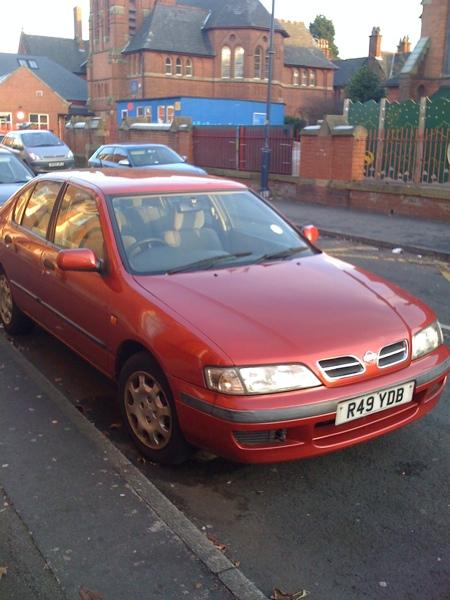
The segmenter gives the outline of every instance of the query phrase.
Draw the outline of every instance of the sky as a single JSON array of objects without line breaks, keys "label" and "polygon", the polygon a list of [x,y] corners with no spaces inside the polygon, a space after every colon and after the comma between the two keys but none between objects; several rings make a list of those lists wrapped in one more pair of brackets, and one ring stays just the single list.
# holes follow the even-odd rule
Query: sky
[{"label": "sky", "polygon": [[[421,4],[419,0],[332,0],[275,0],[275,14],[276,18],[305,21],[307,27],[317,14],[323,14],[334,22],[336,33],[336,42],[339,49],[341,58],[367,56],[369,42],[368,38],[374,26],[380,26],[383,37],[383,50],[394,51],[401,36],[409,35],[413,45],[419,40]],[[73,38],[73,7],[77,4],[83,9],[83,31],[85,40],[88,36],[89,0],[0,0],[3,8],[2,16],[7,25],[3,27],[0,39],[0,52],[17,52],[21,29],[30,34]],[[264,5],[271,11],[272,0],[261,0]]]}]

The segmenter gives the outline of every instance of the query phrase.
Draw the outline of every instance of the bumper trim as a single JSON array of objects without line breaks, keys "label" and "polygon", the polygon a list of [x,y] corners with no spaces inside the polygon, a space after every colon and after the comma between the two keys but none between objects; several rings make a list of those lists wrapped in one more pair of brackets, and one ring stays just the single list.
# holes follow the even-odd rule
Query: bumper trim
[{"label": "bumper trim", "polygon": [[[254,424],[257,423],[261,424],[288,421],[325,415],[336,412],[338,403],[344,401],[353,399],[355,396],[350,396],[331,401],[287,408],[283,409],[263,410],[238,410],[228,409],[216,406],[185,393],[181,393],[181,400],[185,405],[217,418],[236,423]],[[414,380],[417,388],[445,374],[450,368],[450,356],[444,362],[430,370],[414,378],[408,378],[391,386],[383,386],[371,391],[373,392],[382,390],[395,385],[402,385]]]}]

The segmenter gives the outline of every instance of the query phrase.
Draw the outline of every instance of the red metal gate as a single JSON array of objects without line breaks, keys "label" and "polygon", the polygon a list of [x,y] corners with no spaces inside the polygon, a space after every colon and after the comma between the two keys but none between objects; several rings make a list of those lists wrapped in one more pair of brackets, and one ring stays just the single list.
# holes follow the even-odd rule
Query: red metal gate
[{"label": "red metal gate", "polygon": [[[261,167],[261,151],[264,144],[264,127],[259,126],[251,127],[234,127],[196,126],[193,131],[194,163],[205,168],[215,168],[245,171],[259,171]],[[271,150],[270,165],[270,173],[291,175],[293,166],[293,132],[291,127],[270,127],[269,145]]]}]

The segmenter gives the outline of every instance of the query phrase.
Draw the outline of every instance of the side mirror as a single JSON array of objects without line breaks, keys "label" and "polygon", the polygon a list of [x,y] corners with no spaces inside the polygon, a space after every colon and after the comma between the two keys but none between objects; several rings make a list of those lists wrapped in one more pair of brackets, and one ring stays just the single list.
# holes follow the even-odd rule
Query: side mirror
[{"label": "side mirror", "polygon": [[181,155],[182,160],[183,162],[187,162],[188,158],[186,155]]},{"label": "side mirror", "polygon": [[318,240],[319,236],[319,232],[318,228],[314,225],[307,225],[302,228],[302,232],[305,237],[313,244]]},{"label": "side mirror", "polygon": [[101,271],[101,265],[94,253],[91,249],[83,248],[76,249],[68,249],[60,251],[57,256],[57,266],[63,271],[97,272]]},{"label": "side mirror", "polygon": [[123,159],[119,161],[118,164],[122,166],[130,166],[130,163],[128,159]]}]

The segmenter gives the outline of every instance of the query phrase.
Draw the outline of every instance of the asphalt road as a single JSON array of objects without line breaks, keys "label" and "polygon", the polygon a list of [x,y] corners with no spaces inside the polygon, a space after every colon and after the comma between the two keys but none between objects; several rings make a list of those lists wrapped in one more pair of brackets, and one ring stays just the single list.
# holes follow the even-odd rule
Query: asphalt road
[{"label": "asphalt road", "polygon": [[[438,407],[422,421],[372,442],[319,458],[275,465],[243,466],[201,455],[178,468],[160,467],[146,462],[137,454],[124,435],[114,403],[114,386],[53,338],[37,328],[34,333],[15,342],[25,355],[122,449],[163,492],[215,541],[226,546],[226,555],[240,563],[240,569],[269,596],[274,588],[293,593],[306,590],[312,600],[410,600],[417,598],[444,600],[450,597],[448,518],[449,444],[448,425],[450,391],[448,387]],[[445,326],[446,341],[450,345],[450,266],[428,258],[420,258],[332,240],[323,240],[320,245],[334,255],[369,269],[401,285],[431,305]]]}]

